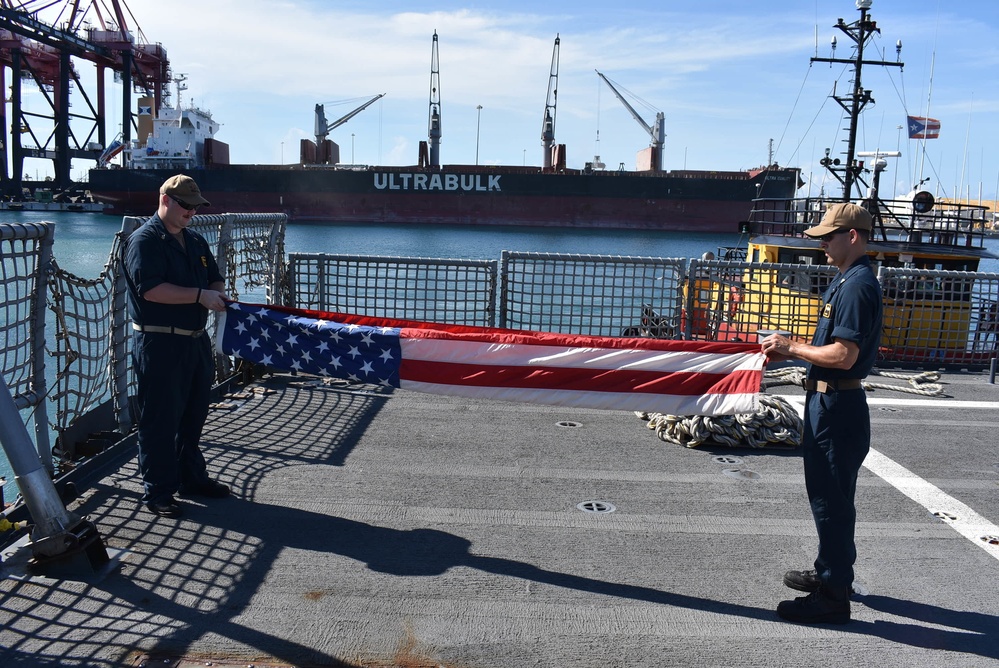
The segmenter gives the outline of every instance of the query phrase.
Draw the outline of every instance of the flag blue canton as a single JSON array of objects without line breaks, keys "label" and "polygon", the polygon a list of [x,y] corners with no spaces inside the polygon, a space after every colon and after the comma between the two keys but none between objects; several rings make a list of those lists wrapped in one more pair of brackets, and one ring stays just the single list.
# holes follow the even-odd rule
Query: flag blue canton
[{"label": "flag blue canton", "polygon": [[224,352],[254,363],[357,382],[399,387],[399,369],[401,361],[400,329],[350,325],[287,314],[265,308],[230,302],[227,308],[222,343]]}]

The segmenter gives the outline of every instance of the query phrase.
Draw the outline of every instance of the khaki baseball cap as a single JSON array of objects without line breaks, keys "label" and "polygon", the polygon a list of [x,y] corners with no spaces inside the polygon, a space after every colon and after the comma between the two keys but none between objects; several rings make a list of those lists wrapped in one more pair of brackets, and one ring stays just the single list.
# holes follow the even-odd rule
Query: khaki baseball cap
[{"label": "khaki baseball cap", "polygon": [[190,176],[184,175],[175,175],[166,180],[160,188],[160,193],[171,196],[190,206],[210,206],[210,202],[203,197],[199,188],[195,181]]},{"label": "khaki baseball cap", "polygon": [[873,220],[871,214],[861,206],[850,203],[837,203],[828,207],[820,223],[815,226],[804,231],[805,236],[816,238],[841,230],[855,229],[871,231]]}]

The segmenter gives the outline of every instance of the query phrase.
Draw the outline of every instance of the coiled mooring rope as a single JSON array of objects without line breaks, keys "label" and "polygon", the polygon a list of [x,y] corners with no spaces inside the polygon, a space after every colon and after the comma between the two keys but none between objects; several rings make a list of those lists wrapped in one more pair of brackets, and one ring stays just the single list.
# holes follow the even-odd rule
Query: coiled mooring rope
[{"label": "coiled mooring rope", "polygon": [[760,406],[757,412],[723,416],[680,416],[657,413],[643,413],[638,416],[648,420],[647,427],[653,430],[661,440],[691,448],[707,443],[736,447],[747,447],[760,448],[770,446],[795,447],[800,444],[803,423],[796,409],[788,402],[779,396],[761,395],[759,401]]},{"label": "coiled mooring rope", "polygon": [[[736,447],[796,447],[800,445],[803,423],[796,408],[779,396],[760,394],[758,411],[728,416],[681,416],[658,413],[636,413],[661,440],[691,448],[707,443]],[[908,386],[896,385],[865,380],[861,383],[866,391],[881,389],[928,396],[941,396],[944,388],[939,384],[940,374],[934,370],[912,374],[876,370],[872,370],[869,376],[903,379],[908,382]],[[801,386],[807,370],[803,367],[783,367],[766,371],[763,382],[763,389],[784,385]]]}]

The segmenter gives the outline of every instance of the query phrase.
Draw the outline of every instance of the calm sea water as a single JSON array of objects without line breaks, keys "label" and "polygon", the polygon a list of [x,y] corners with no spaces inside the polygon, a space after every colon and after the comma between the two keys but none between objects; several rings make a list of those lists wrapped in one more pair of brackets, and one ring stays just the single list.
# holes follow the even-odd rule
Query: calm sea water
[{"label": "calm sea water", "polygon": [[[699,257],[706,251],[716,252],[719,246],[742,246],[746,242],[736,234],[728,235],[634,231],[605,231],[525,228],[489,228],[446,226],[381,225],[376,226],[310,223],[289,225],[286,237],[286,250],[290,253],[338,253],[370,255],[473,259],[499,259],[502,250],[681,258]],[[0,212],[0,223],[51,221],[56,225],[54,255],[61,268],[85,278],[95,278],[107,262],[114,236],[121,228],[121,218],[96,214],[32,212]],[[0,475],[12,481],[13,477],[5,456],[0,451]],[[981,271],[999,272],[999,259],[982,262]],[[988,246],[999,255],[999,238],[988,239]],[[9,502],[16,492],[12,485],[7,490],[6,498]]]}]

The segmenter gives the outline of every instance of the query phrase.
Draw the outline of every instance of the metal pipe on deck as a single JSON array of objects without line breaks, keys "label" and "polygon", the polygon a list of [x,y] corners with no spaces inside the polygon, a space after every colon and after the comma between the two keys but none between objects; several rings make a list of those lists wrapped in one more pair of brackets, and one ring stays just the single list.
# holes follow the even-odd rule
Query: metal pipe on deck
[{"label": "metal pipe on deck", "polygon": [[82,557],[92,571],[96,571],[110,561],[102,541],[93,524],[80,518],[66,509],[52,481],[42,463],[21,420],[12,395],[4,379],[0,377],[0,442],[15,474],[15,479],[33,522],[29,546],[34,556],[33,565],[50,573],[58,572],[64,575],[80,571],[77,567]]},{"label": "metal pipe on deck", "polygon": [[15,480],[36,525],[32,535],[42,537],[62,531],[76,520],[66,509],[41,461],[23,424],[9,389],[4,379],[0,376],[0,442],[15,474]]}]

